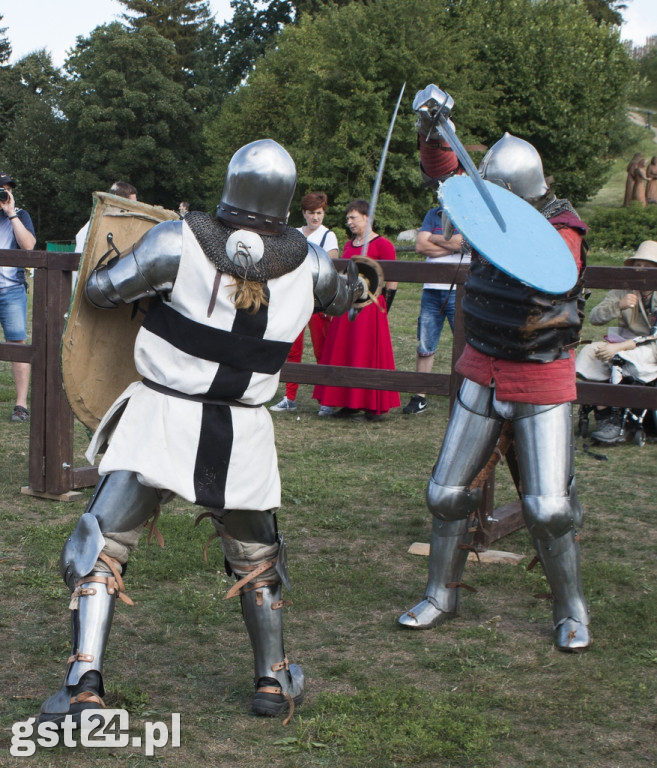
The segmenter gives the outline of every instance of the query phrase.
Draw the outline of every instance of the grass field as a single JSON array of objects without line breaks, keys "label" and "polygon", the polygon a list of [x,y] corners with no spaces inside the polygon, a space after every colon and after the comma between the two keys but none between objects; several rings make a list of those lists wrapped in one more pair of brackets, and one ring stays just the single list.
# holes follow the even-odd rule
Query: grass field
[{"label": "grass field", "polygon": [[[205,766],[227,768],[268,768],[436,766],[458,768],[639,768],[657,765],[657,487],[654,440],[641,449],[631,444],[601,450],[576,439],[576,475],[586,519],[581,535],[583,585],[591,608],[593,647],[582,656],[556,653],[551,643],[551,605],[533,596],[548,590],[540,568],[526,570],[533,548],[523,528],[495,545],[526,557],[519,566],[467,564],[465,578],[478,592],[464,594],[460,617],[440,628],[419,634],[399,629],[396,618],[423,595],[427,560],[407,553],[410,543],[428,540],[430,523],[423,492],[447,422],[446,399],[431,397],[429,411],[415,418],[396,412],[379,424],[319,420],[309,386],[300,388],[298,413],[275,415],[283,494],[279,523],[288,540],[293,606],[286,613],[286,649],[290,660],[303,665],[307,680],[307,699],[289,726],[250,716],[252,661],[237,603],[221,600],[229,586],[218,545],[211,545],[207,564],[201,556],[211,525],[193,526],[198,509],[177,498],[164,509],[160,525],[166,548],[142,544],[130,563],[125,585],[136,606],[118,605],[105,667],[108,705],[131,712],[130,737],[143,735],[146,724],[181,716],[181,747],[164,746],[149,758],[142,748],[39,748],[33,757],[10,756],[11,725],[35,715],[43,699],[59,687],[69,652],[67,592],[58,574],[59,551],[91,493],[72,503],[39,500],[19,493],[27,483],[28,425],[9,423],[14,393],[7,363],[0,363],[0,765],[69,768],[80,766]],[[401,285],[390,317],[398,368],[413,369],[420,286]],[[497,470],[496,501],[501,504],[515,498],[507,469]],[[448,371],[452,335],[443,333],[436,370]],[[605,292],[597,291],[588,303],[591,308]]]}]

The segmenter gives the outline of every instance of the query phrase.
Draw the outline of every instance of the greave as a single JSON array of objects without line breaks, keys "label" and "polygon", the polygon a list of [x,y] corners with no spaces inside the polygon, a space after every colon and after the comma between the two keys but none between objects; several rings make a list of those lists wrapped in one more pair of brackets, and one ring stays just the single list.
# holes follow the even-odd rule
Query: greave
[{"label": "greave", "polygon": [[116,599],[116,593],[109,594],[105,582],[109,574],[92,572],[89,577],[100,576],[102,581],[85,581],[73,592],[73,600],[77,599],[78,607],[72,611],[73,656],[66,680],[68,686],[77,684],[85,673],[92,670],[102,673],[104,655],[112,623]]},{"label": "greave", "polygon": [[241,602],[243,615],[249,636],[254,656],[255,679],[256,683],[261,678],[267,677],[276,679],[285,691],[291,686],[286,668],[283,641],[283,624],[282,615],[281,584],[267,586],[260,586],[241,595]]},{"label": "greave", "polygon": [[579,547],[574,529],[557,539],[549,540],[534,539],[535,546],[553,595],[553,612],[555,643],[559,650],[569,652],[582,652],[590,646],[590,639],[588,630],[589,616],[581,585]]},{"label": "greave", "polygon": [[95,682],[93,689],[100,697],[104,694],[101,675],[104,655],[112,622],[117,594],[108,592],[106,581],[108,573],[93,571],[80,582],[72,594],[72,651],[62,688],[42,705],[41,712],[46,715],[65,714],[70,712],[73,695],[83,676],[90,672],[99,673],[90,678]]},{"label": "greave", "polygon": [[253,701],[253,710],[259,715],[276,715],[288,709],[291,717],[294,711],[294,705],[302,703],[304,691],[304,677],[301,667],[295,664],[289,664],[283,647],[283,627],[282,614],[283,602],[281,598],[282,588],[280,584],[260,586],[241,594],[241,602],[243,615],[249,636],[254,656],[256,694]]},{"label": "greave", "polygon": [[459,599],[459,588],[473,535],[470,531],[470,517],[460,520],[444,521],[434,517],[431,537],[428,581],[424,600],[400,617],[399,622],[402,626],[413,629],[428,629],[456,615],[458,611]]}]

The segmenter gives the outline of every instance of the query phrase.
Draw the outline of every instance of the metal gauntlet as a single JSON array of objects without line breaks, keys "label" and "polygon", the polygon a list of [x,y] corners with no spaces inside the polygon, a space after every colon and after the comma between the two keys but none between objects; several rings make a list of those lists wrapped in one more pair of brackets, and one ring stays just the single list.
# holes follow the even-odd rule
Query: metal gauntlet
[{"label": "metal gauntlet", "polygon": [[337,271],[330,256],[320,247],[309,242],[308,258],[311,258],[314,285],[315,309],[333,316],[342,315],[352,307],[355,299],[359,298],[362,291],[358,277],[358,269],[356,263],[351,261],[347,266],[346,275],[340,275]]}]

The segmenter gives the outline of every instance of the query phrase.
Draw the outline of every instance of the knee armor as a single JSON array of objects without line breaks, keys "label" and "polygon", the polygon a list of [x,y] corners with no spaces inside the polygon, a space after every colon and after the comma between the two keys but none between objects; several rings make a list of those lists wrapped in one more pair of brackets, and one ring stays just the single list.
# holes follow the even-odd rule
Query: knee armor
[{"label": "knee armor", "polygon": [[528,529],[534,539],[545,541],[559,538],[569,531],[574,529],[582,524],[583,516],[583,511],[577,497],[574,478],[568,490],[568,495],[563,496],[533,495],[523,495],[522,500],[523,515]]},{"label": "knee armor", "polygon": [[[155,489],[141,485],[133,472],[121,471],[102,477],[84,513],[80,518],[76,527],[64,546],[60,559],[60,569],[65,582],[72,591],[80,579],[90,573],[106,543],[104,534],[126,534],[143,524],[154,512],[160,500],[159,492]],[[131,546],[125,545],[126,556],[118,559],[124,563]]]},{"label": "knee armor", "polygon": [[463,487],[449,487],[437,484],[432,477],[429,481],[426,494],[428,507],[433,516],[441,520],[450,521],[464,519],[480,507],[482,496],[481,488],[470,489]]}]

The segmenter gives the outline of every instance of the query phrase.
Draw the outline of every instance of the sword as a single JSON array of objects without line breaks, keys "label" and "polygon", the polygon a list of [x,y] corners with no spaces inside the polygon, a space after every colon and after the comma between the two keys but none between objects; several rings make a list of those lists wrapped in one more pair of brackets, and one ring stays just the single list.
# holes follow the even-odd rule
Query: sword
[{"label": "sword", "polygon": [[406,83],[403,83],[389,126],[386,138],[380,159],[378,168],[370,199],[369,208],[369,214],[367,227],[363,249],[361,254],[364,258],[367,254],[369,238],[372,230],[376,205],[378,199],[382,178],[385,162],[387,155],[392,133],[401,101],[404,93]]},{"label": "sword", "polygon": [[[448,120],[449,110],[445,110],[446,103],[451,98],[446,92],[444,101],[436,106],[428,109],[431,120],[431,129],[440,126],[441,131],[449,143],[467,174],[473,181],[477,190],[502,231],[506,232],[506,224],[497,206],[479,173],[465,148],[457,137]],[[426,139],[428,142],[431,131],[428,131]]]}]

